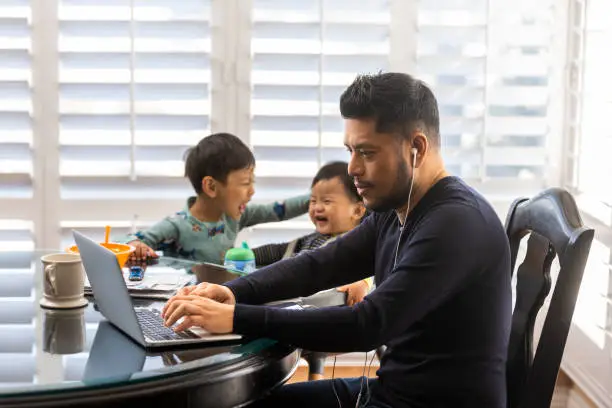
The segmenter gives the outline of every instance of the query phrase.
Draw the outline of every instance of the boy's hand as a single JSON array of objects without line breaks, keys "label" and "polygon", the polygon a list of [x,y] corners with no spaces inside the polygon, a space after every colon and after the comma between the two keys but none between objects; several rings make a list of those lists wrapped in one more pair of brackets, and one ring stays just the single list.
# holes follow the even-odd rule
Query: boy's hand
[{"label": "boy's hand", "polygon": [[342,286],[337,288],[338,291],[343,292],[347,292],[347,300],[346,302],[348,306],[352,306],[357,303],[363,300],[363,298],[367,295],[369,288],[368,283],[363,280],[347,285]]},{"label": "boy's hand", "polygon": [[130,255],[130,260],[145,260],[148,258],[158,258],[158,256],[153,249],[139,240],[135,240],[128,243],[128,245],[131,245],[135,247],[135,251]]}]

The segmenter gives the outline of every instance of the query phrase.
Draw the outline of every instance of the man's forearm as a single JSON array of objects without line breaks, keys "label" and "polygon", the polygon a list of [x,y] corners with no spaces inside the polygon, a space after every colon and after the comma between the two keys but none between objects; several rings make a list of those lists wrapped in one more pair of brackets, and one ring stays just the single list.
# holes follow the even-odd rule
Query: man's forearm
[{"label": "man's forearm", "polygon": [[230,288],[234,294],[238,303],[253,304],[261,304],[278,300],[297,297],[308,296],[320,291],[355,282],[368,276],[367,267],[362,274],[355,268],[344,266],[328,270],[314,260],[307,254],[303,254],[294,258],[283,260],[245,276],[223,284]]},{"label": "man's forearm", "polygon": [[355,308],[343,306],[308,310],[289,310],[272,307],[243,305],[238,304],[235,308],[233,327],[235,333],[273,338],[284,343],[313,351],[334,352],[370,351],[378,346],[378,335],[374,328],[360,318],[360,312]]},{"label": "man's forearm", "polygon": [[373,226],[366,222],[359,227],[325,246],[316,250],[303,253],[290,259],[286,259],[261,269],[241,278],[226,283],[236,297],[237,302],[249,304],[260,304],[277,300],[311,295],[319,291],[351,283],[369,277],[373,269],[374,260],[375,235],[372,231]]}]

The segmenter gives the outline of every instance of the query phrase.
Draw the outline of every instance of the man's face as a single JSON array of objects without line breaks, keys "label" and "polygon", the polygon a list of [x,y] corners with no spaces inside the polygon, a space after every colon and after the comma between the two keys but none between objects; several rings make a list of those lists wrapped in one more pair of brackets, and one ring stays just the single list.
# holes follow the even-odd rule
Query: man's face
[{"label": "man's face", "polygon": [[412,173],[408,165],[411,145],[406,141],[401,140],[395,135],[388,133],[377,133],[375,120],[345,119],[345,145],[350,153],[349,174],[353,177],[359,193],[363,197],[366,207],[374,211],[385,211],[401,208],[407,204]]}]

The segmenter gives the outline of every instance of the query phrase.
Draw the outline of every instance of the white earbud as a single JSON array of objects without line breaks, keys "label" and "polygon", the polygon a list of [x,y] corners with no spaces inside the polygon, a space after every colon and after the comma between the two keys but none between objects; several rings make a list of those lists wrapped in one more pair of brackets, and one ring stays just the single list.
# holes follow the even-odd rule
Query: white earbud
[{"label": "white earbud", "polygon": [[418,152],[417,148],[412,148],[411,151],[413,158],[413,169],[414,169],[416,165],[416,161]]}]

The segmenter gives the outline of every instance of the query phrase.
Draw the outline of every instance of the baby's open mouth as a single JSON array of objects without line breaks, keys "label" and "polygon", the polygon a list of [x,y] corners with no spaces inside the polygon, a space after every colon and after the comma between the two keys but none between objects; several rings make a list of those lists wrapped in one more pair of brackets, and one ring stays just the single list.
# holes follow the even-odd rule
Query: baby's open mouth
[{"label": "baby's open mouth", "polygon": [[240,214],[243,214],[245,212],[246,208],[246,204],[242,204],[239,206],[239,210]]},{"label": "baby's open mouth", "polygon": [[316,222],[327,222],[328,220],[328,218],[323,216],[316,216],[314,217]]}]

